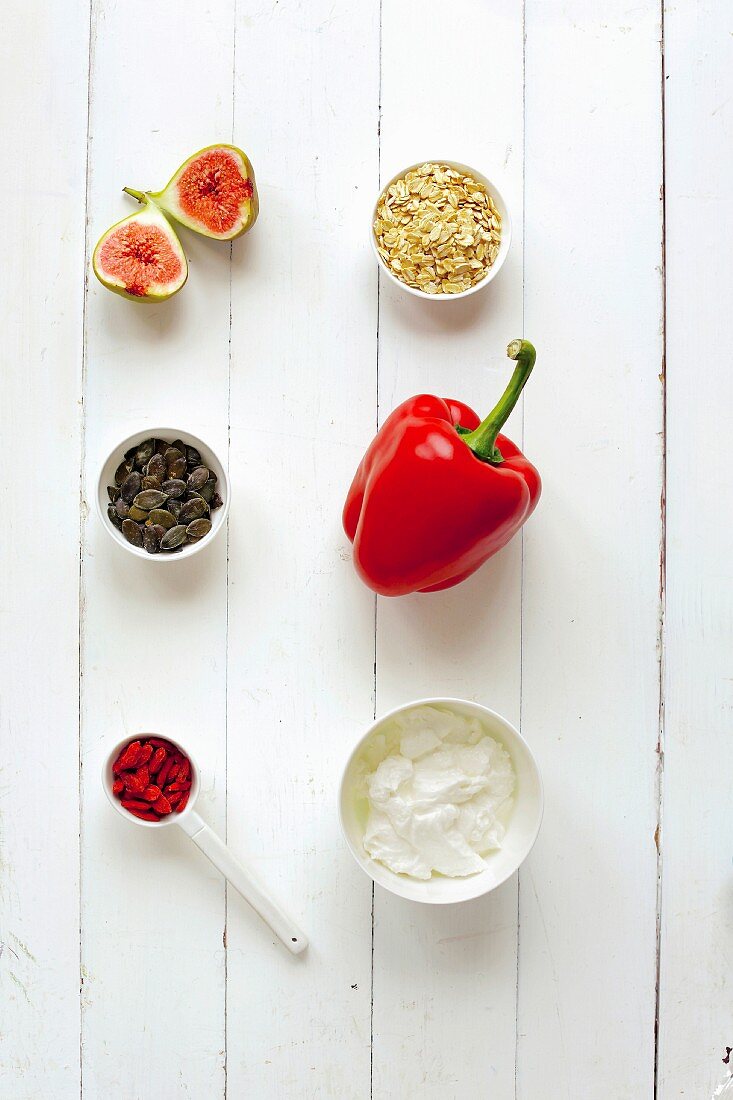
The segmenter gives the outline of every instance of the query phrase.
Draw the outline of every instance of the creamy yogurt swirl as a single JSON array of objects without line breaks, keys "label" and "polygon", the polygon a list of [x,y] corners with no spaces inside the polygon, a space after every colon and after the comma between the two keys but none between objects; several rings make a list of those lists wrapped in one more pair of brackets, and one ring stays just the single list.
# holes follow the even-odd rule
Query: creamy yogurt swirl
[{"label": "creamy yogurt swirl", "polygon": [[377,767],[364,773],[364,789],[369,807],[363,845],[370,856],[395,872],[426,880],[435,872],[456,878],[485,870],[484,855],[501,847],[515,786],[515,776],[510,756],[501,744],[488,735],[479,720],[431,706],[422,706],[396,716],[376,742],[371,756]]}]

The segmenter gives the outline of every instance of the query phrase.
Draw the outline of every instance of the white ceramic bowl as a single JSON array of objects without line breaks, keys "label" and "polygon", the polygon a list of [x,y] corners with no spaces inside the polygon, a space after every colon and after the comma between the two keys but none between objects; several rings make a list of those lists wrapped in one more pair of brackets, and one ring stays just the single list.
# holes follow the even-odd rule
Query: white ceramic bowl
[{"label": "white ceramic bowl", "polygon": [[[376,200],[372,211],[369,232],[373,252],[385,276],[401,289],[419,298],[431,301],[453,301],[467,297],[485,288],[496,278],[504,263],[510,248],[512,231],[511,220],[507,205],[498,187],[482,173],[464,163],[443,158],[426,158],[399,171],[385,185]],[[502,219],[501,235],[499,251],[496,259],[482,280],[466,290],[455,294],[431,294],[407,285],[392,272],[381,256],[378,251],[373,227],[379,202],[389,187],[408,172],[426,163],[444,164],[472,177],[484,186],[491,196]]]},{"label": "white ceramic bowl", "polygon": [[[353,749],[345,767],[340,790],[340,818],[346,841],[356,861],[375,882],[403,898],[430,904],[446,904],[466,901],[483,895],[496,888],[513,874],[531,851],[539,831],[543,810],[543,791],[537,764],[529,747],[516,729],[500,715],[472,701],[441,697],[414,701],[392,710],[374,723]],[[436,875],[425,881],[395,873],[369,856],[363,846],[366,802],[358,793],[358,762],[361,754],[375,735],[397,715],[427,704],[480,720],[487,733],[501,743],[510,755],[516,776],[514,803],[501,849],[486,856],[486,870],[470,876],[453,878]]]},{"label": "white ceramic bowl", "polygon": [[[216,454],[200,439],[187,430],[157,427],[144,429],[129,436],[114,447],[102,464],[98,478],[95,497],[97,512],[104,527],[116,543],[129,553],[154,563],[175,561],[188,558],[210,545],[218,533],[225,526],[230,504],[230,487],[226,470]],[[212,530],[196,544],[185,545],[181,551],[150,554],[142,548],[134,547],[111,522],[106,514],[109,501],[107,487],[114,484],[114,474],[125,454],[133,446],[153,437],[172,441],[178,439],[198,449],[204,464],[217,476],[217,491],[223,501],[222,505],[211,512]]]},{"label": "white ceramic bowl", "polygon": [[[142,732],[135,735],[128,736],[113,746],[105,759],[102,771],[102,784],[106,795],[113,808],[127,821],[138,826],[155,829],[179,823],[192,811],[198,797],[200,788],[199,769],[190,752],[169,736],[152,732]],[[122,806],[121,801],[112,793],[112,785],[114,781],[113,764],[124,747],[136,740],[149,737],[162,737],[173,745],[191,761],[191,786],[188,802],[181,813],[173,812],[163,817],[158,821],[146,821],[130,813]]]}]

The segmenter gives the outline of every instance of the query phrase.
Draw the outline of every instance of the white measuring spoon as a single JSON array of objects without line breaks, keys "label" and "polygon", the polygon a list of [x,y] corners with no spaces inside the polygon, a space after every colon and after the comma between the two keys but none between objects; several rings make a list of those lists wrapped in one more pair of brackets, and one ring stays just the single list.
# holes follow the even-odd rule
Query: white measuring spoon
[{"label": "white measuring spoon", "polygon": [[113,808],[128,821],[142,827],[156,829],[173,825],[180,827],[268,925],[292,954],[300,954],[308,945],[307,939],[272,898],[267,894],[250,869],[245,867],[231,852],[224,843],[194,810],[200,787],[199,770],[190,753],[169,737],[164,738],[190,760],[192,783],[188,803],[181,813],[174,812],[156,821],[145,821],[128,812],[111,791],[114,780],[113,765],[122,751],[131,741],[159,736],[153,733],[142,733],[134,737],[127,737],[112,748],[105,761],[102,773],[102,781],[105,792]]}]

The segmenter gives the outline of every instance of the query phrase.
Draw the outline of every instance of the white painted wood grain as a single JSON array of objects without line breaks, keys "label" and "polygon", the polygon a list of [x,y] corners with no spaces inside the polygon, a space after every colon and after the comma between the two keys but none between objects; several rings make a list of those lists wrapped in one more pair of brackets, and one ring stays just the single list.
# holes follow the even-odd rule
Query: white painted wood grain
[{"label": "white painted wood grain", "polygon": [[[225,1080],[224,887],[221,877],[177,829],[150,835],[111,813],[101,790],[99,769],[109,742],[146,729],[174,735],[191,748],[203,771],[202,814],[215,829],[225,827],[226,659],[226,540],[224,536],[197,557],[163,566],[133,559],[118,549],[92,513],[86,525],[84,549],[82,924],[84,1093],[89,1096],[223,1096]],[[159,188],[185,156],[209,143],[230,138],[233,70],[233,3],[188,9],[183,24],[177,4],[118,3],[100,0],[93,5],[91,91],[89,217],[91,246],[102,231],[131,207],[120,187]],[[230,247],[180,231],[190,263],[189,281],[177,298],[159,306],[137,306],[109,293],[90,275],[87,309],[86,446],[86,495],[92,500],[99,466],[110,446],[141,426],[169,425],[202,437],[226,460],[228,435]]]},{"label": "white painted wood grain", "polygon": [[229,891],[227,1028],[229,1096],[333,1098],[363,1100],[370,1095],[371,888],[341,841],[335,797],[344,758],[373,715],[374,633],[373,597],[356,580],[340,521],[341,502],[375,422],[376,272],[367,248],[368,205],[377,183],[378,15],[377,5],[285,2],[266,7],[239,2],[237,6],[236,135],[258,168],[262,198],[260,223],[235,247],[233,267],[231,461],[233,492],[230,556],[228,738],[228,835],[234,849],[247,853],[310,938],[309,950],[297,958],[288,956]]},{"label": "white painted wood grain", "polygon": [[80,417],[84,256],[84,197],[88,15],[84,3],[70,2],[64,9],[12,3],[4,8],[0,60],[0,117],[4,153],[0,187],[5,212],[0,287],[3,356],[0,428],[6,473],[0,480],[2,569],[0,579],[0,1093],[15,1100],[33,1100],[44,1093],[65,1100],[79,1095],[79,1066],[78,625]]},{"label": "white painted wood grain", "polygon": [[525,448],[544,474],[544,497],[524,539],[522,729],[538,754],[546,791],[545,819],[538,843],[520,877],[518,1098],[532,1100],[551,1084],[552,1100],[635,1100],[653,1095],[656,913],[655,786],[659,674],[657,656],[661,470],[661,87],[658,4],[608,3],[601,9],[581,2],[549,5],[529,0],[527,17],[525,332],[538,344],[538,364],[525,400]]},{"label": "white painted wood grain", "polygon": [[[398,402],[415,393],[430,392],[463,399],[484,415],[501,393],[511,373],[505,345],[522,333],[522,13],[512,2],[484,5],[477,0],[461,5],[461,24],[471,32],[462,34],[437,0],[415,6],[388,1],[383,8],[381,165],[383,180],[421,158],[449,157],[472,165],[497,183],[510,206],[515,234],[510,257],[495,284],[468,300],[437,304],[414,299],[382,279],[380,296],[379,355],[379,416],[381,422]],[[377,888],[375,895],[374,1012],[374,1096],[379,1097],[512,1097],[515,1071],[517,891],[515,878],[489,897],[461,906],[435,907],[412,905]],[[440,694],[476,698],[518,724],[520,711],[520,604],[521,544],[518,540],[464,584],[448,592],[378,600],[377,713],[414,698]],[[509,433],[521,437],[520,413],[510,421]]]},{"label": "white painted wood grain", "polygon": [[733,492],[730,475],[730,443],[733,426],[733,343],[728,324],[733,281],[729,256],[733,227],[730,180],[733,167],[733,13],[725,3],[707,2],[693,6],[670,5],[665,14],[666,96],[667,351],[667,561],[663,877],[659,1081],[659,1100],[683,1096],[708,1097],[723,1077],[725,1046],[732,1045],[733,985],[731,981],[731,886],[733,777],[730,768],[731,716],[733,710],[732,631]]}]

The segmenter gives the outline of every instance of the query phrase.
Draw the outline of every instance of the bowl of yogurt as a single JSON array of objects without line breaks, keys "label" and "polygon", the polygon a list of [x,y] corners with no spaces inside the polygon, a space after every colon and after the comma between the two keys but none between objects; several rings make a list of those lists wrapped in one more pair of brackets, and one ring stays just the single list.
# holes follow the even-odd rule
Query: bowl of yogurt
[{"label": "bowl of yogurt", "polygon": [[375,882],[401,897],[430,904],[448,904],[476,898],[496,888],[514,873],[532,849],[540,828],[543,810],[543,793],[539,770],[529,746],[514,727],[499,714],[475,702],[444,697],[418,700],[394,709],[375,722],[356,745],[345,766],[340,791],[340,818],[346,841],[356,861]]}]

